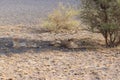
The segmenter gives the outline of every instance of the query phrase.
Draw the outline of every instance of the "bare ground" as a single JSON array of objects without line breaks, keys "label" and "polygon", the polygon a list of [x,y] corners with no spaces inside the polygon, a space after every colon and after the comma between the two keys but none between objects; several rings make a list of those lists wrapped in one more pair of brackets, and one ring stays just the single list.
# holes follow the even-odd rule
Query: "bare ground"
[{"label": "bare ground", "polygon": [[[101,35],[94,33],[94,34],[90,32],[86,31],[81,31],[77,33],[69,35],[70,34],[63,34],[65,33],[55,35],[55,37],[53,33],[44,32],[35,28],[31,27],[27,28],[24,26],[20,26],[14,27],[10,26],[6,27],[1,25],[0,30],[0,80],[120,80],[120,47],[110,49],[106,49],[104,45],[104,41]],[[49,43],[57,38],[64,39],[72,38],[72,37],[76,38],[78,43],[82,43],[83,40],[87,45],[87,47],[85,47],[78,49],[57,48],[52,46],[49,46]],[[34,42],[38,46],[40,47],[29,47],[27,46],[21,47],[21,44],[17,44],[20,46],[18,47],[12,47],[14,46],[14,42],[16,39],[25,43],[29,43]],[[79,45],[82,46],[84,45]]]}]

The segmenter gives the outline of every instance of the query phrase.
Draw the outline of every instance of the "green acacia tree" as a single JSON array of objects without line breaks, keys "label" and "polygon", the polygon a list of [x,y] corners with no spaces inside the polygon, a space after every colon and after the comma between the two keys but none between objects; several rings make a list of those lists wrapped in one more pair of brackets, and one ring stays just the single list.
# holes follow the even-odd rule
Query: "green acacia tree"
[{"label": "green acacia tree", "polygon": [[82,19],[82,21],[86,23],[87,24],[89,24],[89,27],[93,30],[97,30],[102,34],[105,39],[106,45],[108,47],[114,47],[119,45],[120,43],[120,6],[119,2],[120,0],[82,0],[81,3],[82,1],[81,15],[80,15]]}]

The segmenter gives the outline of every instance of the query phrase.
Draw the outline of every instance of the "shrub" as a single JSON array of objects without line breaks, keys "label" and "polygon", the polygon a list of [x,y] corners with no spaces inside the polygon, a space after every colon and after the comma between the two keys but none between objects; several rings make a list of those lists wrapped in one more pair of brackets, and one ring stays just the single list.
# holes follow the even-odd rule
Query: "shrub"
[{"label": "shrub", "polygon": [[79,26],[79,21],[74,17],[77,16],[78,13],[79,12],[70,6],[65,6],[61,4],[59,4],[59,6],[50,13],[47,17],[48,18],[44,20],[42,26],[49,30],[50,31],[57,32],[66,31],[73,30],[77,27]]},{"label": "shrub", "polygon": [[120,0],[82,0],[82,4],[83,4],[81,12],[81,15],[82,21],[89,25],[92,30],[97,30],[102,34],[105,39],[106,45],[108,47],[114,47],[120,44],[120,22],[119,24],[120,20],[120,4],[117,2]]}]

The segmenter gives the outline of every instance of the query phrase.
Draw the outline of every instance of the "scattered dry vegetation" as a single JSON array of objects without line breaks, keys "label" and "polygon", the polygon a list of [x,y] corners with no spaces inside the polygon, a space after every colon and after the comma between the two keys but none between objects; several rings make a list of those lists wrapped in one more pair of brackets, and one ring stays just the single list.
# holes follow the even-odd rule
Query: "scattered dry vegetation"
[{"label": "scattered dry vegetation", "polygon": [[[76,12],[73,8],[60,5],[58,8],[53,11],[43,23],[42,26],[43,26],[49,30],[48,32],[41,30],[40,31],[40,27],[18,26],[0,26],[0,80],[119,80],[120,78],[120,47],[108,48],[104,45],[104,37],[99,33],[94,33],[82,29],[82,25],[80,26],[79,25],[79,21],[75,19],[75,17],[78,12]],[[77,29],[77,32],[73,33],[72,32],[71,30],[75,31],[73,29]],[[80,27],[78,31],[77,27]],[[53,33],[50,32],[52,31]]]}]

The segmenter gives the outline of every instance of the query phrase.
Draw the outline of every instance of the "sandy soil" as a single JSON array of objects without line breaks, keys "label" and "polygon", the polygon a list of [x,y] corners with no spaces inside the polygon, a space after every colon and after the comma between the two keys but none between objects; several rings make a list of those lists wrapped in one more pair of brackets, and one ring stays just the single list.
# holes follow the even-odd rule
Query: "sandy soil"
[{"label": "sandy soil", "polygon": [[[15,27],[9,26],[9,28],[1,25],[0,30],[0,80],[120,80],[120,48],[109,49],[105,49],[104,45],[104,41],[101,35],[97,34],[94,34],[90,32],[85,31],[81,31],[78,33],[69,35],[67,34],[57,34],[55,37],[53,33],[51,33],[43,32],[32,27],[26,28],[24,25],[23,27],[19,26]],[[75,49],[57,48],[50,46],[49,45],[49,41],[53,41],[57,38],[65,39],[69,38],[73,38],[72,37],[76,38],[80,41],[84,40],[90,47],[89,49],[87,48]],[[21,47],[21,44],[17,44],[20,46],[18,47],[12,47],[14,46],[14,42],[17,38],[18,42],[21,41],[25,43],[29,43],[34,42],[38,46],[40,47],[29,47],[27,46]],[[97,40],[97,41],[94,40],[98,39]]]}]

